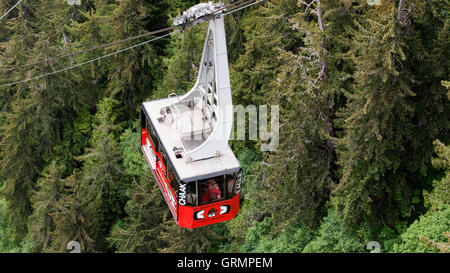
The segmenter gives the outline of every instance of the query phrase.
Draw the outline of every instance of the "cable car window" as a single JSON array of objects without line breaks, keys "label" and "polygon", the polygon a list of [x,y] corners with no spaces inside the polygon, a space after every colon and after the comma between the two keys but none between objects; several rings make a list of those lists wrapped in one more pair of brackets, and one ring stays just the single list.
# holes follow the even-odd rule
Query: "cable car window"
[{"label": "cable car window", "polygon": [[160,146],[158,151],[160,151],[158,152],[162,155],[161,156],[163,163],[165,169],[166,167],[165,171],[165,175],[167,176],[167,157],[162,148],[162,146]]},{"label": "cable car window", "polygon": [[144,111],[141,108],[141,129],[147,129],[146,125],[147,121]]},{"label": "cable car window", "polygon": [[237,192],[236,186],[237,182],[237,173],[229,175],[226,176],[227,196],[227,198],[231,198],[235,196]]},{"label": "cable car window", "polygon": [[167,171],[167,177],[172,188],[175,194],[177,195],[178,191],[178,183],[174,173],[173,170],[171,163],[169,162],[167,166],[166,165]]},{"label": "cable car window", "polygon": [[151,125],[147,119],[146,122],[146,129],[148,133],[149,137],[150,135],[151,140],[155,147],[155,150],[158,151],[159,147],[159,143],[155,134],[151,126]]},{"label": "cable car window", "polygon": [[202,204],[206,204],[212,202],[214,202],[225,199],[225,185],[224,176],[219,176],[207,179],[198,181],[198,187],[200,194],[200,198],[199,203]]}]

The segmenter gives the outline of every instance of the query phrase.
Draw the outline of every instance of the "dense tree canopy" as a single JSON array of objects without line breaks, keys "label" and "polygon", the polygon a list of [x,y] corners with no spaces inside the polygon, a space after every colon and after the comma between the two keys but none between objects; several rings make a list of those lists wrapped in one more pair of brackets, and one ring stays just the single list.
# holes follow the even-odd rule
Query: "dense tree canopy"
[{"label": "dense tree canopy", "polygon": [[[279,145],[275,151],[261,151],[261,140],[234,140],[229,143],[243,168],[240,214],[231,221],[191,230],[183,229],[176,225],[140,150],[139,108],[143,101],[165,97],[171,93],[183,94],[195,83],[207,25],[203,23],[166,38],[60,73],[12,85],[2,85],[49,73],[111,53],[154,37],[143,38],[57,60],[51,58],[170,26],[173,18],[200,1],[83,0],[80,5],[68,5],[66,0],[25,0],[0,21],[0,252],[66,252],[69,241],[78,241],[83,252],[367,252],[366,246],[369,241],[379,241],[383,252],[449,252],[450,218],[449,154],[450,134],[450,72],[449,1],[381,0],[379,5],[369,5],[367,0],[269,0],[225,17],[233,105],[278,105],[280,113]],[[0,16],[17,1],[0,1]]]}]

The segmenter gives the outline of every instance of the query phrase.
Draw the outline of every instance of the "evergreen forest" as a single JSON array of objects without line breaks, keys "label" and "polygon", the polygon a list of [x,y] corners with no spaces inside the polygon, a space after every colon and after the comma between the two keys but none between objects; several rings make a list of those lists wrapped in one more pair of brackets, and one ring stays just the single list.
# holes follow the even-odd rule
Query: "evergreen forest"
[{"label": "evergreen forest", "polygon": [[[225,16],[225,23],[233,105],[279,105],[279,143],[276,151],[261,151],[262,140],[231,140],[230,145],[243,169],[239,215],[229,221],[193,229],[180,228],[175,222],[141,151],[141,129],[140,112],[142,102],[167,97],[170,93],[184,94],[195,84],[208,23],[201,23],[174,34],[119,53],[112,53],[161,35],[120,43],[60,59],[53,58],[172,26],[172,19],[202,0],[81,0],[78,5],[66,0],[24,0],[0,20],[0,252],[68,252],[69,241],[79,242],[82,252],[201,253],[368,253],[368,242],[377,241],[383,253],[427,252],[450,253],[450,0],[267,0]],[[17,4],[18,0],[0,0],[0,16]],[[72,66],[77,66],[58,73],[51,73]],[[238,1],[224,0],[226,6]]]}]

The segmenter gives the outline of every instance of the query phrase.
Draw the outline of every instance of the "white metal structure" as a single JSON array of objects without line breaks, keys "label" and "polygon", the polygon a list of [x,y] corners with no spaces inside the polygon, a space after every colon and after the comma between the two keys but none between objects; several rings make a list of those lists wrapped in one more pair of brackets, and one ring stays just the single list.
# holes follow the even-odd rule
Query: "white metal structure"
[{"label": "white metal structure", "polygon": [[197,19],[207,16],[205,15],[210,15],[224,9],[224,4],[222,3],[215,4],[211,1],[207,3],[201,3],[192,7],[183,13],[181,16],[174,18],[173,22],[175,26],[179,26],[190,22],[194,23],[192,24],[194,25],[205,21],[203,20],[199,20]]},{"label": "white metal structure", "polygon": [[172,132],[177,140],[176,150],[184,158],[186,162],[190,162],[215,157],[220,157],[225,151],[229,150],[228,142],[232,129],[233,115],[228,63],[225,32],[223,14],[217,14],[210,21],[204,45],[197,82],[191,90],[181,98],[174,94],[169,95],[170,102],[161,107],[159,121],[164,122],[169,122],[172,128]]},{"label": "white metal structure", "polygon": [[[161,122],[161,115],[159,109],[165,105],[177,102],[179,100],[175,97],[144,102],[143,107],[150,123],[155,125],[155,133],[160,141],[160,143],[173,166],[179,180],[186,182],[194,181],[216,176],[239,171],[240,165],[231,148],[227,144],[221,151],[221,156],[217,157],[213,157],[206,159],[186,162],[186,153],[178,153],[178,150],[181,146],[179,137],[174,132],[174,125],[167,117]],[[183,140],[185,149],[193,151],[197,145],[201,144],[204,140]],[[152,151],[151,147],[145,147],[144,151],[147,157],[156,159]],[[156,166],[151,166],[154,170]]]},{"label": "white metal structure", "polygon": [[209,22],[197,79],[193,88],[184,95],[170,94],[168,98],[144,102],[141,108],[141,149],[169,208],[179,227],[194,228],[230,220],[238,214],[239,209],[242,169],[236,157],[228,144],[232,129],[233,115],[224,22],[223,16],[245,7],[241,6],[226,13],[224,4],[214,5],[210,2],[195,6],[184,13],[183,17],[176,19],[174,23],[184,29],[200,22]]}]

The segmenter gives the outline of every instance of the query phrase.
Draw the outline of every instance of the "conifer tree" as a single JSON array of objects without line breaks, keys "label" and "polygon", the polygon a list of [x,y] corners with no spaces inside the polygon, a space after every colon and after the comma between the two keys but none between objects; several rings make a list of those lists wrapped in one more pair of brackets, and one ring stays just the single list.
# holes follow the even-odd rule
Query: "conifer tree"
[{"label": "conifer tree", "polygon": [[363,221],[374,223],[383,223],[391,227],[395,226],[401,218],[410,216],[411,206],[411,197],[415,181],[408,174],[407,167],[412,152],[408,148],[408,143],[413,142],[416,134],[411,121],[414,111],[408,97],[417,96],[411,89],[411,71],[406,67],[405,42],[404,36],[399,30],[400,25],[397,18],[397,9],[393,1],[383,1],[382,6],[371,10],[356,22],[356,28],[346,28],[347,34],[351,36],[348,54],[356,66],[353,76],[355,83],[352,91],[344,93],[348,99],[347,105],[342,114],[345,133],[339,143],[339,163],[342,169],[342,178],[337,188],[335,201],[347,224],[355,227]]},{"label": "conifer tree", "polygon": [[168,217],[172,217],[169,212],[162,196],[159,188],[139,147],[141,139],[140,133],[127,129],[120,138],[120,149],[123,160],[122,164],[126,173],[132,182],[127,189],[127,196],[129,199],[124,209],[127,216],[118,221],[114,226],[108,239],[108,241],[116,252],[157,252],[160,245],[159,232],[161,223]]},{"label": "conifer tree", "polygon": [[[121,101],[125,109],[126,120],[132,120],[137,117],[136,114],[142,101],[149,96],[149,91],[153,89],[155,77],[158,77],[158,68],[160,65],[160,59],[159,55],[162,51],[160,46],[164,45],[164,41],[157,41],[154,43],[145,45],[128,51],[121,54],[120,58],[113,58],[108,78],[110,82],[108,86],[108,94]],[[121,0],[111,17],[111,23],[113,27],[111,34],[114,40],[118,40],[160,29],[166,26],[167,19],[166,15],[167,7],[164,1],[143,1]],[[111,50],[115,50],[136,44],[136,42],[128,42],[111,48]],[[146,37],[147,41],[153,37]]]},{"label": "conifer tree", "polygon": [[328,68],[324,67],[325,50],[321,46],[323,34],[317,17],[311,17],[312,9],[308,8],[302,3],[297,4],[290,1],[272,1],[277,4],[261,7],[243,18],[245,42],[245,52],[237,60],[232,73],[234,95],[240,103],[280,105],[280,143],[276,152],[264,154],[264,161],[261,167],[265,170],[258,190],[260,198],[268,215],[272,214],[275,225],[282,227],[288,223],[300,219],[307,222],[310,226],[317,226],[321,218],[326,212],[325,203],[328,199],[330,190],[333,184],[332,168],[334,151],[327,147],[328,141],[325,122],[329,114],[327,102],[328,88],[324,73]]},{"label": "conifer tree", "polygon": [[72,241],[76,242],[80,244],[80,251],[84,253],[95,252],[99,251],[95,244],[95,240],[90,232],[95,225],[92,221],[96,216],[94,212],[86,207],[85,199],[80,195],[80,180],[76,173],[65,179],[65,193],[58,203],[59,210],[49,215],[54,219],[55,228],[51,233],[51,246],[45,251],[52,252],[68,253],[68,244]]},{"label": "conifer tree", "polygon": [[[111,36],[112,27],[110,17],[117,4],[112,1],[104,1],[95,0],[91,1],[83,1],[81,7],[72,7],[77,12],[69,22],[65,29],[64,38],[68,42],[65,46],[66,51],[73,52],[93,47],[113,41],[114,37]],[[97,103],[103,98],[105,91],[105,87],[108,81],[107,79],[108,71],[110,67],[111,59],[104,59],[78,68],[75,78],[79,87],[77,100],[71,102],[75,111],[82,111],[87,108],[90,114],[95,114]],[[70,64],[74,64],[79,63],[93,59],[105,54],[103,50],[99,49],[69,58]]]},{"label": "conifer tree", "polygon": [[64,191],[64,179],[62,179],[62,168],[58,166],[53,161],[48,168],[46,175],[38,181],[37,189],[33,194],[31,200],[33,211],[32,215],[28,219],[28,251],[33,252],[39,252],[44,251],[50,247],[52,240],[51,235],[55,228],[54,220],[52,214],[56,213],[60,209],[59,204],[60,199],[63,197]]},{"label": "conifer tree", "polygon": [[[275,152],[258,151],[260,141],[234,141],[230,143],[243,168],[240,214],[226,223],[190,230],[176,226],[140,150],[140,130],[136,119],[141,101],[166,97],[170,93],[184,94],[195,82],[208,22],[187,28],[180,33],[62,73],[0,88],[0,251],[67,252],[70,240],[80,243],[82,252],[177,252],[268,251],[344,252],[365,251],[364,242],[375,240],[382,242],[382,251],[407,252],[435,252],[448,250],[449,205],[448,200],[448,140],[450,125],[449,60],[448,1],[381,0],[379,6],[365,0],[268,0],[225,17],[233,99],[235,105],[278,105],[280,110],[279,146]],[[85,0],[79,5],[68,5],[67,0],[25,0],[0,22],[0,85],[52,72],[65,67],[87,61],[155,37],[148,37],[54,61],[47,59],[170,26],[174,17],[201,1]],[[2,0],[0,4],[0,16],[14,4],[17,0]]]},{"label": "conifer tree", "polygon": [[129,200],[125,208],[128,217],[117,223],[114,227],[108,240],[113,247],[119,252],[153,253],[158,252],[162,245],[160,234],[161,223],[165,219],[173,217],[169,212],[159,189],[149,169],[144,175],[142,175],[140,181],[133,181],[128,192]]},{"label": "conifer tree", "polygon": [[[2,28],[5,30],[4,35],[9,34],[3,38],[5,43],[1,48],[0,55],[0,62],[2,66],[0,70],[0,79],[4,84],[16,81],[23,80],[24,76],[23,70],[13,69],[17,66],[24,65],[28,60],[30,51],[31,51],[38,37],[37,33],[39,32],[37,24],[36,14],[41,2],[40,0],[36,1],[24,1],[18,6],[6,17],[2,19]],[[3,97],[5,102],[11,103],[12,98],[14,95],[23,96],[26,91],[26,85],[18,85],[20,86],[3,87],[0,97]],[[10,3],[9,7],[13,5],[13,1],[9,1]]]},{"label": "conifer tree", "polygon": [[437,252],[450,253],[449,235],[448,231],[450,228],[450,147],[438,140],[434,140],[433,145],[437,156],[432,159],[433,166],[438,169],[443,171],[443,178],[433,180],[433,190],[430,192],[424,191],[425,204],[428,208],[427,213],[421,216],[418,220],[413,223],[401,234],[399,242],[393,246],[393,252],[417,252],[421,253],[428,252]]},{"label": "conifer tree", "polygon": [[151,97],[155,99],[165,97],[172,93],[185,94],[195,84],[198,73],[200,60],[202,54],[203,46],[207,24],[201,24],[185,30],[183,33],[173,36],[167,50],[169,55],[162,61],[167,68],[166,72],[156,91]]},{"label": "conifer tree", "polygon": [[[53,156],[53,145],[59,141],[58,130],[63,119],[57,119],[65,105],[65,98],[70,97],[71,81],[65,79],[64,75],[60,74],[53,77],[44,77],[36,80],[18,84],[15,88],[15,96],[7,114],[5,123],[2,129],[1,144],[1,167],[6,180],[2,190],[7,201],[6,213],[8,217],[10,226],[17,237],[13,240],[17,243],[26,236],[26,218],[31,214],[30,199],[30,194],[36,182],[40,172],[46,164],[47,160]],[[60,34],[59,32],[66,9],[51,9],[60,5],[60,0],[54,6],[51,1],[31,1],[30,3],[26,2],[19,7],[19,16],[13,19],[10,28],[15,34],[7,44],[6,54],[9,64],[20,66],[28,62],[52,57],[59,53]],[[12,71],[12,75],[9,80],[23,80],[25,76],[29,77],[51,72],[54,68],[52,63],[46,63],[41,66],[32,67],[25,73],[21,70],[16,69]],[[49,11],[52,16],[48,16]]]},{"label": "conifer tree", "polygon": [[211,226],[207,226],[191,229],[180,228],[172,219],[165,222],[160,232],[160,239],[164,242],[163,247],[161,247],[159,251],[165,253],[204,253],[210,251],[212,248],[217,247],[217,242],[222,238],[213,229]]},{"label": "conifer tree", "polygon": [[277,153],[267,154],[267,190],[272,189],[276,192],[271,203],[275,204],[274,223],[295,221],[300,219],[312,227],[318,226],[320,220],[326,213],[326,203],[334,183],[334,144],[331,139],[334,135],[332,116],[331,97],[333,90],[330,86],[331,80],[329,74],[334,73],[331,66],[327,51],[330,41],[326,34],[325,24],[326,20],[324,8],[319,1],[312,1],[307,5],[303,3],[298,3],[295,10],[285,25],[297,33],[297,44],[280,50],[280,72],[275,76],[277,80],[272,83],[273,89],[270,96],[272,104],[277,104],[281,105],[280,143]]},{"label": "conifer tree", "polygon": [[112,225],[119,217],[123,215],[123,207],[126,202],[126,197],[125,193],[126,183],[125,173],[121,164],[122,160],[117,140],[115,135],[119,127],[115,124],[116,119],[120,112],[116,112],[118,102],[112,99],[105,98],[99,105],[98,111],[96,115],[96,125],[93,130],[93,134],[90,141],[91,147],[86,150],[85,154],[81,157],[83,164],[80,186],[80,195],[82,199],[82,204],[91,212],[94,217],[88,220],[92,223],[92,228],[88,231],[96,242],[96,248],[103,251],[107,248],[104,241]]}]

